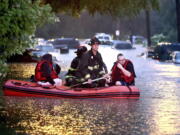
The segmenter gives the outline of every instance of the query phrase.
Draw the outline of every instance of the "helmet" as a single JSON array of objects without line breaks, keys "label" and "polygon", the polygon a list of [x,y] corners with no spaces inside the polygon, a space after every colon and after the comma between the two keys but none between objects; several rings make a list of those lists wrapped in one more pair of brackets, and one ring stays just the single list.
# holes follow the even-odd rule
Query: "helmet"
[{"label": "helmet", "polygon": [[90,40],[90,41],[89,45],[93,45],[97,43],[97,44],[101,44],[101,43],[98,38],[94,37]]},{"label": "helmet", "polygon": [[87,51],[87,48],[84,46],[82,46],[76,50],[75,53],[78,54],[82,54]]}]

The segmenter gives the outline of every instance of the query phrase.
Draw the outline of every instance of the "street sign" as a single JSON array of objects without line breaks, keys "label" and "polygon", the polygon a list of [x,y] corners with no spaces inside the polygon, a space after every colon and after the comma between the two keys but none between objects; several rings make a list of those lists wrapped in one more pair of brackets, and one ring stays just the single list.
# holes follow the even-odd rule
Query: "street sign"
[{"label": "street sign", "polygon": [[118,36],[120,35],[120,31],[118,30],[117,29],[115,33],[117,37]]}]

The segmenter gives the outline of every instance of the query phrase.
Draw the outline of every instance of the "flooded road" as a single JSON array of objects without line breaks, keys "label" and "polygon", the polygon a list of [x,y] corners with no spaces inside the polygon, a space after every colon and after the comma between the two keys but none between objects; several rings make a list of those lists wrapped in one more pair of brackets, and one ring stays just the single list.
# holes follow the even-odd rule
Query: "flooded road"
[{"label": "flooded road", "polygon": [[[171,135],[180,134],[180,66],[172,63],[161,62],[144,57],[138,56],[142,53],[146,51],[146,49],[137,45],[136,49],[128,50],[115,50],[107,46],[101,46],[99,50],[109,70],[109,72],[116,58],[117,54],[121,52],[134,63],[135,70],[137,75],[136,82],[136,86],[142,91],[139,99],[85,99],[81,100],[79,99],[57,99],[35,98],[19,98],[7,97],[5,98],[1,96],[0,101],[0,130],[2,130],[4,134],[11,134],[58,135],[102,135],[147,135]],[[58,63],[63,67],[63,71],[66,71],[69,66],[71,61],[75,55],[71,49],[70,54],[65,54],[61,55],[62,61]],[[28,70],[29,73],[32,70]]]}]

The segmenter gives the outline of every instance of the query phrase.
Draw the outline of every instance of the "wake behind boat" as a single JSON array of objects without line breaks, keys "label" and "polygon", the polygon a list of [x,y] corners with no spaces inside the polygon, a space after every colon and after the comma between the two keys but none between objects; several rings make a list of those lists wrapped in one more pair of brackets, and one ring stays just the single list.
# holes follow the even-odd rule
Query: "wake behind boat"
[{"label": "wake behind boat", "polygon": [[44,88],[40,86],[39,86],[35,83],[30,82],[26,81],[16,80],[7,80],[3,86],[3,90],[4,96],[15,96],[34,97],[41,97],[60,98],[79,98],[77,99],[84,98],[138,98],[140,95],[140,90],[135,86],[112,86],[108,87],[92,88],[71,88],[66,86],[62,86],[57,88]]}]

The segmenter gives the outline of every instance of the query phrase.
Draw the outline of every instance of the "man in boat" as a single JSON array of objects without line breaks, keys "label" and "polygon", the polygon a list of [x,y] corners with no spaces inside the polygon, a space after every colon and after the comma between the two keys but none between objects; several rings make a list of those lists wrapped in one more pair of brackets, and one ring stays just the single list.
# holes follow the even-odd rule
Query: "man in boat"
[{"label": "man in boat", "polygon": [[104,62],[103,61],[101,54],[98,51],[99,46],[100,42],[96,37],[93,37],[90,41],[89,45],[91,46],[91,49],[82,56],[79,63],[76,74],[76,77],[80,79],[78,81],[79,83],[88,82],[88,84],[80,86],[83,87],[104,87],[106,82],[105,78],[98,81],[93,82],[92,80],[103,77],[107,72],[107,68]]},{"label": "man in boat", "polygon": [[78,78],[75,76],[77,69],[78,66],[81,58],[86,51],[87,51],[87,47],[83,46],[80,46],[75,52],[77,56],[72,60],[71,65],[68,71],[68,72],[65,77],[66,83],[65,85],[69,86],[76,85],[74,84],[78,83]]},{"label": "man in boat", "polygon": [[111,75],[112,82],[110,83],[113,85],[122,85],[124,86],[135,85],[135,78],[136,76],[133,64],[130,60],[126,59],[125,59],[124,55],[120,53],[120,54],[117,55],[117,60],[114,64],[112,68]]},{"label": "man in boat", "polygon": [[39,85],[44,86],[57,86],[57,87],[62,85],[62,81],[58,76],[58,72],[60,72],[60,68],[56,63],[56,71],[54,68],[52,59],[52,55],[50,54],[47,54],[43,55],[41,59],[37,64],[35,70],[35,80]]}]

